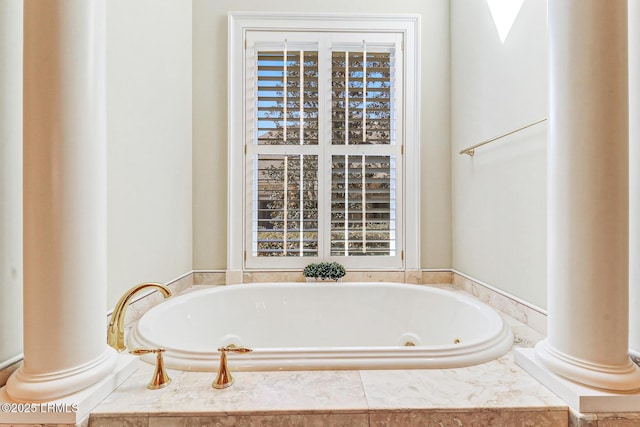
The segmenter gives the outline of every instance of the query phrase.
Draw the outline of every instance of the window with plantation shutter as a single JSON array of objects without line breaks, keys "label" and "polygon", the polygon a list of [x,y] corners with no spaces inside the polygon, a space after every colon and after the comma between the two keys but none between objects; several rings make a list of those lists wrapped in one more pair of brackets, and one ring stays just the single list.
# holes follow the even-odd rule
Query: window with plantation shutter
[{"label": "window with plantation shutter", "polygon": [[415,99],[407,102],[404,44],[408,35],[401,31],[304,31],[296,30],[278,31],[253,29],[243,31],[242,84],[242,106],[241,141],[243,145],[242,192],[245,202],[242,211],[243,269],[277,269],[300,268],[311,262],[331,260],[343,263],[348,268],[385,269],[405,269],[405,185],[406,107],[415,105]]}]

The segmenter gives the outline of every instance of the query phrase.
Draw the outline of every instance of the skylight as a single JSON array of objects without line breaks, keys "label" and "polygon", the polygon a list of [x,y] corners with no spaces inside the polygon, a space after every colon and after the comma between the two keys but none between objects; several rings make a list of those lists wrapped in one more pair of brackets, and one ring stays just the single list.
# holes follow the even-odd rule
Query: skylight
[{"label": "skylight", "polygon": [[524,0],[486,0],[492,15],[498,34],[502,43],[505,41],[522,6]]}]

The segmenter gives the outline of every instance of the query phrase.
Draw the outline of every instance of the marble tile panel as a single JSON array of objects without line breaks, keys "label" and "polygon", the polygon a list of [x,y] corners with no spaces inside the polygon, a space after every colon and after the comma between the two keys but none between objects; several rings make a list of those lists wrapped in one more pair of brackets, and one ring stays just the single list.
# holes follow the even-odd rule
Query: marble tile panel
[{"label": "marble tile panel", "polygon": [[405,270],[403,283],[414,284],[422,284],[422,271],[420,270]]},{"label": "marble tile panel", "polygon": [[194,407],[194,402],[183,399],[185,392],[178,389],[176,395],[168,394],[162,399],[172,399],[173,411],[213,411],[217,412],[242,411],[304,411],[327,410],[346,410],[366,407],[366,402],[357,371],[317,371],[313,372],[299,371],[275,371],[271,372],[237,372],[233,374],[235,382],[232,387],[222,390],[211,389],[214,374],[202,381],[203,374],[197,373],[186,373],[185,378],[188,389],[196,388],[200,399],[205,399]]},{"label": "marble tile panel", "polygon": [[386,272],[382,271],[374,272],[376,271],[348,271],[343,281],[350,282],[396,282],[403,283],[405,278],[403,271],[390,271]]},{"label": "marble tile panel", "polygon": [[177,295],[184,295],[190,293],[199,291],[207,289],[222,286],[226,286],[224,285],[194,285],[190,287],[189,287],[179,294]]},{"label": "marble tile panel", "polygon": [[273,271],[269,272],[243,272],[243,283],[257,283],[266,282],[270,283],[287,282],[305,282],[306,280],[301,271]]},{"label": "marble tile panel", "polygon": [[421,275],[421,283],[426,284],[453,284],[453,273],[449,271],[423,271]]},{"label": "marble tile panel", "polygon": [[640,412],[635,413],[601,413],[597,414],[598,423],[596,427],[636,427],[640,426]]},{"label": "marble tile panel", "polygon": [[243,283],[243,274],[242,270],[228,270],[225,274],[225,282],[223,282],[227,285],[232,284],[238,284]]},{"label": "marble tile panel", "polygon": [[193,271],[193,285],[222,285],[226,284],[226,271]]},{"label": "marble tile panel", "polygon": [[107,417],[111,415],[120,415],[141,414],[161,410],[160,401],[162,395],[167,393],[171,387],[182,382],[183,371],[168,369],[167,372],[172,381],[169,386],[158,390],[150,390],[146,388],[153,375],[154,367],[150,363],[140,362],[137,370],[122,384],[115,390],[97,406],[91,411],[91,417],[98,416],[103,417]]},{"label": "marble tile panel", "polygon": [[[409,283],[418,284],[423,283],[422,280],[423,273],[419,270],[410,270],[406,271],[381,271],[377,272],[367,271],[348,271],[343,280],[345,282],[361,282],[365,281],[382,282],[386,281],[391,282]],[[243,283],[270,282],[303,282],[306,280],[300,271],[282,271],[278,272],[274,271],[270,272],[258,271],[252,272],[243,272]],[[446,282],[447,273],[446,273],[438,280]]]},{"label": "marble tile panel", "polygon": [[324,413],[322,414],[288,414],[266,415],[221,415],[186,417],[150,417],[148,427],[251,427],[255,426],[270,427],[322,427],[326,426],[339,427],[367,427],[369,423],[367,413]]},{"label": "marble tile panel", "polygon": [[482,408],[542,408],[551,409],[566,408],[566,404],[515,364],[511,352],[499,359],[479,365],[461,368],[405,371],[361,371],[361,376],[369,407],[373,409],[388,409],[461,408],[475,409]]},{"label": "marble tile panel", "polygon": [[122,416],[118,415],[114,416],[96,416],[92,415],[90,420],[89,427],[148,427],[149,423],[149,418],[147,415],[129,416]]},{"label": "marble tile panel", "polygon": [[569,407],[568,414],[568,427],[598,427],[598,422],[596,414],[586,414],[580,413],[576,411]]},{"label": "marble tile panel", "polygon": [[[75,427],[75,424],[0,424],[1,426],[4,427]],[[1,423],[2,419],[0,422]]]},{"label": "marble tile panel", "polygon": [[168,285],[176,295],[181,293],[185,290],[193,286],[193,273],[189,273],[178,279],[168,284]]},{"label": "marble tile panel", "polygon": [[372,412],[370,416],[370,427],[408,426],[439,427],[476,427],[480,426],[487,427],[493,426],[498,427],[542,427],[546,426],[553,427],[567,427],[567,415],[566,410],[534,411],[510,411],[491,409],[490,410],[468,411],[428,411],[394,412],[380,411]]},{"label": "marble tile panel", "polygon": [[80,423],[74,424],[65,424],[67,423],[59,424],[48,424],[50,423],[44,424],[3,424],[1,419],[0,422],[0,426],[5,427],[88,427],[88,417]]},{"label": "marble tile panel", "polygon": [[77,427],[77,425],[75,424],[0,424],[3,427]]},{"label": "marble tile panel", "polygon": [[[432,271],[408,270],[406,271],[382,271],[378,272],[364,271],[348,271],[344,281],[387,281],[420,284],[420,283],[437,284],[453,283],[453,273],[449,271]],[[243,283],[270,282],[290,282],[305,281],[300,271],[245,271],[240,273]],[[227,271],[194,271],[192,281],[193,285],[221,285],[226,284]],[[230,272],[235,279],[234,283],[239,282],[238,272]]]},{"label": "marble tile panel", "polygon": [[146,386],[154,369],[149,364],[141,364],[141,368],[125,383],[94,409],[93,414],[126,413],[161,413],[182,414],[245,412],[288,411],[349,410],[366,408],[366,402],[358,371],[310,371],[236,372],[233,375],[235,381],[234,385],[224,390],[217,390],[210,387],[216,373],[168,371],[173,383],[160,390],[147,390]]},{"label": "marble tile panel", "polygon": [[454,273],[453,282],[455,286],[464,290],[480,300],[525,324],[540,333],[546,335],[546,315],[539,311],[507,296],[493,290],[488,287],[463,276]]}]

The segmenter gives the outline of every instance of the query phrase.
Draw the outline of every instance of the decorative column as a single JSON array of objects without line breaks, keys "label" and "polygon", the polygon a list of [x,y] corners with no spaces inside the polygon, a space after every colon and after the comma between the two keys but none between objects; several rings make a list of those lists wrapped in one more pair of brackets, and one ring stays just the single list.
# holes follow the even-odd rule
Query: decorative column
[{"label": "decorative column", "polygon": [[548,338],[536,346],[535,354],[539,363],[556,375],[587,386],[617,392],[624,392],[640,389],[640,370],[628,358],[629,232],[628,117],[627,0],[553,0],[548,3],[550,56],[550,115],[548,157],[548,216]]},{"label": "decorative column", "polygon": [[629,256],[630,262],[630,292],[629,303],[630,315],[629,346],[634,357],[640,360],[640,3],[636,0],[628,0],[629,26],[629,129],[630,199],[630,252]]},{"label": "decorative column", "polygon": [[24,0],[24,120],[23,124],[24,206],[24,366],[8,380],[6,391],[15,400],[32,402],[54,400],[82,390],[104,379],[116,367],[117,353],[106,344],[106,279],[107,275],[106,204],[106,187],[105,0]]}]

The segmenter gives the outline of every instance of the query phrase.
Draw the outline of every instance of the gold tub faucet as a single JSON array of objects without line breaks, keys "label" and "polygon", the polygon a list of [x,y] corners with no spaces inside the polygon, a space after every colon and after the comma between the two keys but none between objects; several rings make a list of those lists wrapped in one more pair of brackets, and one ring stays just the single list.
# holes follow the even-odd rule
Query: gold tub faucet
[{"label": "gold tub faucet", "polygon": [[171,289],[159,283],[151,283],[138,284],[130,289],[120,298],[113,311],[107,332],[107,343],[119,352],[123,351],[126,347],[124,340],[124,323],[125,313],[131,299],[136,293],[144,289],[151,288],[157,288],[166,299],[172,295]]}]

